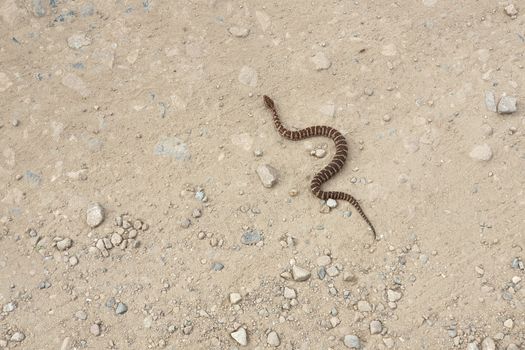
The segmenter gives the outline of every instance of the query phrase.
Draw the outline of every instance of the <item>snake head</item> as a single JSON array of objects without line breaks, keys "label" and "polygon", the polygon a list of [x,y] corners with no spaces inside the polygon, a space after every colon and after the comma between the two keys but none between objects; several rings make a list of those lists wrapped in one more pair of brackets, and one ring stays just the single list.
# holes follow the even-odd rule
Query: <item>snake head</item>
[{"label": "snake head", "polygon": [[266,95],[264,95],[263,98],[266,105],[269,109],[274,110],[275,108],[275,107],[274,103],[272,99]]}]

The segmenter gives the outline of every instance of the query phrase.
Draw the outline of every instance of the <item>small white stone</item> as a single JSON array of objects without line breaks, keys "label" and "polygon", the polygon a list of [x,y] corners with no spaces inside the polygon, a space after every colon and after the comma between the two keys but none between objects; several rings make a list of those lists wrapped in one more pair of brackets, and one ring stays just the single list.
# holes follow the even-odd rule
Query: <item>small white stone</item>
[{"label": "small white stone", "polygon": [[510,329],[513,328],[514,324],[513,320],[512,319],[508,319],[504,321],[504,325],[505,327]]},{"label": "small white stone", "polygon": [[78,265],[79,261],[77,257],[75,256],[71,256],[68,261],[71,266],[75,266]]},{"label": "small white stone", "polygon": [[333,209],[333,208],[337,207],[337,201],[331,198],[330,198],[326,201],[326,205],[331,208]]},{"label": "small white stone", "polygon": [[113,245],[116,246],[120,245],[123,239],[121,235],[115,232],[116,233],[113,233],[110,240]]},{"label": "small white stone", "polygon": [[395,302],[401,299],[402,295],[402,293],[394,290],[389,289],[388,291],[387,289],[387,293],[388,301],[391,302]]},{"label": "small white stone", "polygon": [[267,338],[267,342],[270,346],[277,347],[280,345],[280,339],[278,335],[275,331],[271,331],[268,335]]},{"label": "small white stone", "polygon": [[240,71],[238,78],[239,82],[243,84],[244,85],[251,87],[255,87],[257,84],[258,79],[257,74],[257,72],[252,68],[248,66],[243,66]]},{"label": "small white stone", "polygon": [[287,299],[295,299],[296,297],[296,292],[293,288],[285,287],[284,290],[283,296]]},{"label": "small white stone", "polygon": [[331,277],[336,277],[339,273],[339,271],[336,266],[332,266],[326,269],[326,273]]},{"label": "small white stone", "polygon": [[271,166],[267,164],[264,164],[259,166],[256,171],[264,187],[269,188],[270,188],[275,185],[278,179],[278,173],[276,169]]},{"label": "small white stone", "polygon": [[369,302],[365,300],[361,300],[357,302],[357,307],[360,312],[368,312],[372,311],[372,308]]},{"label": "small white stone", "polygon": [[247,344],[247,333],[245,328],[241,327],[240,328],[230,334],[235,341],[242,346],[246,346]]},{"label": "small white stone", "polygon": [[248,36],[250,32],[250,29],[242,27],[233,26],[228,29],[229,33],[236,37],[240,38],[244,38]]},{"label": "small white stone", "polygon": [[297,281],[305,281],[309,279],[311,275],[310,271],[296,265],[295,264],[292,268],[292,275],[294,280]]},{"label": "small white stone", "polygon": [[505,13],[509,16],[513,17],[517,15],[518,14],[518,10],[515,8],[514,4],[509,4],[509,5],[505,7]]},{"label": "small white stone", "polygon": [[93,228],[98,226],[103,222],[104,218],[104,208],[98,203],[93,203],[88,206],[87,210],[86,221],[89,226]]},{"label": "small white stone", "polygon": [[25,334],[21,332],[16,332],[11,336],[10,340],[13,342],[22,342],[25,338]]},{"label": "small white stone", "polygon": [[316,149],[314,152],[315,157],[320,158],[321,158],[325,157],[326,153],[326,150],[322,149]]},{"label": "small white stone", "polygon": [[316,261],[317,265],[320,266],[328,266],[331,262],[331,260],[330,256],[325,255],[321,255],[323,256],[318,257]]},{"label": "small white stone", "polygon": [[370,322],[370,333],[373,334],[380,334],[382,331],[382,323],[378,320],[374,320]]},{"label": "small white stone", "polygon": [[522,279],[520,278],[522,277],[517,276],[513,276],[512,279],[511,279],[514,284],[516,284],[520,283]]},{"label": "small white stone", "polygon": [[472,159],[479,161],[487,161],[491,159],[493,155],[491,147],[487,144],[480,144],[482,145],[477,145],[473,147],[469,155]]},{"label": "small white stone", "polygon": [[90,326],[90,333],[95,336],[99,336],[101,334],[101,330],[99,325],[95,323]]},{"label": "small white stone", "polygon": [[70,248],[71,247],[73,242],[72,241],[70,238],[66,238],[57,242],[56,246],[59,251],[64,251]]},{"label": "small white stone", "polygon": [[492,112],[497,112],[497,107],[496,103],[495,96],[494,92],[490,91],[486,91],[485,94],[485,102],[487,110],[491,111]]},{"label": "small white stone", "polygon": [[467,344],[466,350],[479,350],[479,348],[477,344],[478,343],[472,342]]},{"label": "small white stone", "polygon": [[242,300],[242,296],[238,293],[230,293],[229,298],[231,304],[237,304]]},{"label": "small white stone", "polygon": [[315,55],[310,58],[310,60],[314,65],[315,69],[319,71],[321,70],[325,70],[331,67],[331,63],[330,61],[323,52],[317,52]]},{"label": "small white stone", "polygon": [[320,113],[328,117],[334,117],[335,115],[335,105],[332,103],[327,103],[329,104],[322,105],[319,109]]}]

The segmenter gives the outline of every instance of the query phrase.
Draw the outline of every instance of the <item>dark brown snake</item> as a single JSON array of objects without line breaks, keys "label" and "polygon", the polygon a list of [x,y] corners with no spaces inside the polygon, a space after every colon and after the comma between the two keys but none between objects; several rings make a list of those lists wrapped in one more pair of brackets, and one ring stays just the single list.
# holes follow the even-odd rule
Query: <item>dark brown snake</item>
[{"label": "dark brown snake", "polygon": [[266,107],[272,111],[274,124],[277,130],[282,137],[294,141],[298,141],[310,137],[321,136],[330,138],[335,142],[336,152],[331,162],[315,175],[311,183],[311,191],[317,197],[323,200],[331,199],[348,201],[354,207],[369,226],[373,233],[375,240],[376,236],[375,229],[371,222],[365,214],[358,202],[353,196],[347,193],[334,191],[325,191],[321,190],[321,186],[341,170],[346,160],[348,153],[348,145],[344,136],[337,130],[329,126],[312,126],[296,131],[292,131],[284,127],[280,120],[273,100],[269,97],[265,95],[263,96]]}]

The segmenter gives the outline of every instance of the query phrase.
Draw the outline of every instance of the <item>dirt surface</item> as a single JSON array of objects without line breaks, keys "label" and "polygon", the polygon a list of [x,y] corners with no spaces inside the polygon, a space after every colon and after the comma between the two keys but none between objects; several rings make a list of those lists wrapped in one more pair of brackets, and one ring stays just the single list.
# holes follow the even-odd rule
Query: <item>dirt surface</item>
[{"label": "dirt surface", "polygon": [[[525,77],[525,7],[488,0],[453,2],[440,0],[376,1],[139,1],[1,0],[0,11],[0,348],[35,349],[301,349],[525,349],[525,232],[525,116],[523,112]],[[380,235],[375,243],[365,223],[347,202],[331,209],[309,193],[309,180],[334,156],[333,142],[319,137],[294,143],[280,138],[262,101],[263,93],[273,97],[287,127],[297,128],[326,123],[346,135],[350,148],[348,164],[325,188],[354,194]],[[277,171],[277,182],[266,189],[255,170],[268,164]]]}]

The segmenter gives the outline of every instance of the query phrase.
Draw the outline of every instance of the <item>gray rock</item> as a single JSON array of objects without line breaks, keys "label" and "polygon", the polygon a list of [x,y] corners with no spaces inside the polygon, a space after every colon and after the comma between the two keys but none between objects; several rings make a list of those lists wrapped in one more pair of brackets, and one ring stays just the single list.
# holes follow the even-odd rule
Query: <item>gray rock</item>
[{"label": "gray rock", "polygon": [[318,271],[318,275],[319,279],[323,280],[326,276],[326,270],[324,266],[323,266],[321,267],[320,267]]},{"label": "gray rock", "polygon": [[311,276],[311,275],[310,271],[296,265],[295,264],[292,268],[292,275],[294,280],[297,281],[304,281],[308,280]]},{"label": "gray rock", "polygon": [[81,16],[85,17],[93,15],[95,11],[94,6],[92,3],[86,3],[81,6],[80,11]]},{"label": "gray rock", "polygon": [[7,313],[11,312],[15,310],[17,306],[16,302],[12,301],[4,305],[2,310]]},{"label": "gray rock", "polygon": [[187,161],[191,159],[191,155],[187,145],[181,140],[175,137],[170,137],[161,140],[155,145],[154,150],[154,155],[171,157],[177,159],[175,160]]},{"label": "gray rock", "polygon": [[472,159],[479,161],[489,161],[492,157],[493,155],[491,147],[487,144],[480,144],[482,145],[477,145],[473,147],[469,155]]},{"label": "gray rock", "polygon": [[224,265],[223,264],[219,262],[216,262],[212,264],[212,270],[217,271],[221,271],[224,267]]},{"label": "gray rock", "polygon": [[248,230],[243,233],[241,237],[241,243],[245,245],[254,245],[261,241],[262,241],[262,234],[257,230]]},{"label": "gray rock", "polygon": [[487,110],[491,111],[492,112],[497,112],[497,107],[496,103],[495,96],[494,92],[490,91],[486,91],[485,94],[485,102]]},{"label": "gray rock", "polygon": [[80,320],[86,320],[87,318],[87,313],[85,311],[81,310],[80,310],[76,312],[75,312],[74,316],[76,316],[74,317]]},{"label": "gray rock", "polygon": [[507,96],[503,96],[500,100],[497,107],[498,111],[498,113],[503,114],[510,114],[516,112],[517,108],[517,100],[515,97]]},{"label": "gray rock", "polygon": [[337,201],[331,198],[326,201],[326,205],[330,208],[334,208],[337,207]]},{"label": "gray rock", "polygon": [[104,221],[104,208],[98,203],[93,203],[88,206],[86,216],[86,221],[89,226],[93,228],[94,228],[98,226]]},{"label": "gray rock", "polygon": [[370,322],[370,333],[373,334],[380,334],[382,331],[382,323],[378,320],[374,320]]},{"label": "gray rock", "polygon": [[256,171],[264,187],[269,188],[273,187],[276,183],[278,179],[278,173],[276,169],[271,166],[267,164],[264,164],[259,166]]},{"label": "gray rock", "polygon": [[321,255],[323,256],[318,257],[316,261],[317,265],[320,266],[327,266],[331,263],[331,259],[330,256],[326,255]]},{"label": "gray rock", "polygon": [[56,243],[56,246],[59,251],[64,251],[70,248],[71,247],[73,242],[72,241],[70,238],[66,238],[61,240]]},{"label": "gray rock", "polygon": [[360,341],[358,337],[354,335],[345,335],[343,341],[344,345],[349,348],[354,349],[360,349],[361,346]]},{"label": "gray rock", "polygon": [[45,16],[46,12],[46,10],[44,6],[44,1],[42,0],[33,0],[32,3],[33,7],[33,11],[34,13],[37,17],[41,17]]},{"label": "gray rock", "polygon": [[330,267],[326,269],[327,274],[331,277],[337,277],[335,276],[339,275],[339,271],[337,267],[335,266],[330,266]]},{"label": "gray rock", "polygon": [[246,346],[247,344],[247,333],[245,328],[241,327],[240,328],[230,334],[233,339],[239,344],[242,346]]},{"label": "gray rock", "polygon": [[120,245],[121,244],[123,239],[121,235],[115,232],[116,233],[113,233],[110,240],[113,245],[116,246]]},{"label": "gray rock", "polygon": [[120,301],[117,305],[116,310],[115,308],[115,313],[119,315],[124,314],[128,311],[128,309],[127,305],[121,302]]},{"label": "gray rock", "polygon": [[278,347],[280,344],[280,339],[278,335],[275,331],[271,331],[267,336],[267,342],[270,346],[274,347]]}]

